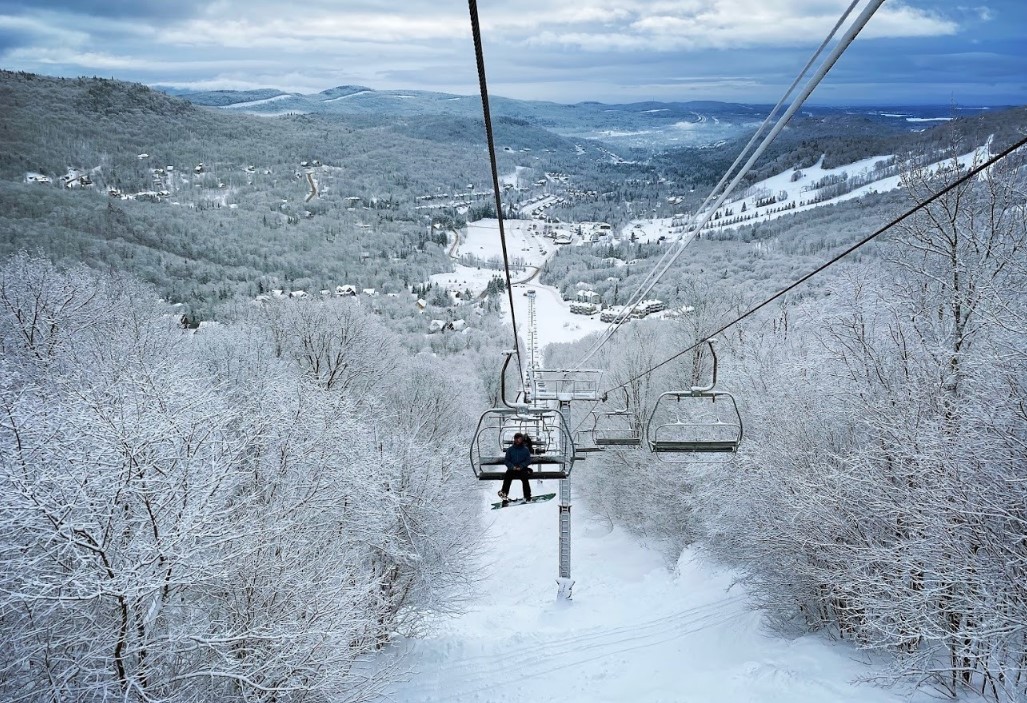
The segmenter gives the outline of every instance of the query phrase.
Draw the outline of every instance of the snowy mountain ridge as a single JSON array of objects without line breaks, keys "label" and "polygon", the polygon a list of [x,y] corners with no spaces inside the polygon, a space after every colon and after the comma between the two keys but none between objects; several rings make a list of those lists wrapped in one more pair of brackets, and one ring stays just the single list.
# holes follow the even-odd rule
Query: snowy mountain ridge
[{"label": "snowy mountain ridge", "polygon": [[[702,101],[611,104],[588,102],[565,104],[490,96],[490,108],[494,117],[521,120],[568,138],[600,140],[622,147],[653,148],[711,144],[734,137],[760,123],[770,108],[765,105]],[[363,86],[341,86],[312,94],[289,93],[270,89],[259,91],[219,91],[176,94],[196,104],[270,117],[291,114],[369,114],[395,116],[444,115],[481,120],[481,104],[478,95],[460,95],[414,90],[377,90]],[[923,129],[925,123],[952,120],[952,105],[933,106],[844,108],[808,106],[801,112],[805,118],[825,119],[854,116],[868,120],[883,131],[915,132]],[[972,114],[988,108],[964,107],[963,114]]]}]

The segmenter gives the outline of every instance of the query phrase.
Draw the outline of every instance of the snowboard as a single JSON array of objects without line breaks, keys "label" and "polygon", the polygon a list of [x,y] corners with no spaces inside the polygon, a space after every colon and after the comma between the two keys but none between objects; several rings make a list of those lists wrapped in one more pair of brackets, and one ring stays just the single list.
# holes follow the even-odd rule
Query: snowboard
[{"label": "snowboard", "polygon": [[533,503],[544,502],[552,499],[557,495],[554,493],[547,493],[549,494],[533,495],[530,501],[526,501],[522,499],[509,499],[504,506],[503,502],[497,502],[492,504],[492,508],[493,510],[505,507],[513,507]]}]

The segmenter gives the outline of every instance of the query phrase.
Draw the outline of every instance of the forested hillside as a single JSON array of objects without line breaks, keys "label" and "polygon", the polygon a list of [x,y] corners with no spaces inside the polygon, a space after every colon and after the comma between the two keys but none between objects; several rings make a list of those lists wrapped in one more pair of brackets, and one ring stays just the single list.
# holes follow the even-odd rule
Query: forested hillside
[{"label": "forested hillside", "polygon": [[[153,283],[171,300],[191,304],[202,317],[211,314],[211,303],[241,295],[251,297],[273,288],[315,290],[343,285],[397,291],[443,269],[448,215],[428,219],[413,210],[414,195],[485,181],[485,170],[473,144],[482,137],[468,134],[462,142],[436,142],[405,136],[399,127],[359,119],[356,124],[305,117],[272,121],[244,115],[221,115],[137,86],[98,79],[62,80],[4,73],[1,87],[8,108],[0,118],[0,201],[0,249],[5,255],[24,249],[39,250],[54,258],[129,271]],[[70,173],[77,179],[71,186],[60,178]],[[31,175],[44,175],[50,183],[37,182]]]},{"label": "forested hillside", "polygon": [[[187,303],[196,319],[214,316],[217,304],[237,296],[252,297],[272,289],[315,291],[347,285],[396,293],[446,268],[444,250],[450,230],[470,217],[494,213],[481,121],[436,115],[417,119],[370,114],[324,116],[298,115],[271,119],[201,108],[137,85],[102,79],[60,79],[0,71],[0,95],[6,104],[0,123],[0,254],[32,249],[58,260],[128,271],[154,284],[171,301]],[[529,197],[547,170],[589,173],[579,185],[607,193],[605,210],[624,200],[617,187],[626,169],[590,175],[609,156],[598,146],[581,147],[517,118],[499,118],[496,123],[497,139],[511,145],[500,152],[501,169],[518,173],[506,199],[512,206]]]},{"label": "forested hillside", "polygon": [[[154,284],[167,299],[187,304],[195,320],[215,315],[217,304],[238,296],[251,298],[273,289],[315,291],[346,284],[390,293],[406,289],[447,268],[444,250],[451,229],[493,210],[481,120],[452,114],[418,115],[359,112],[267,118],[197,106],[138,85],[102,79],[59,79],[0,71],[0,95],[6,105],[0,123],[0,255],[31,249],[54,259],[128,271]],[[499,115],[495,125],[502,173],[512,173],[503,200],[511,209],[560,183],[566,197],[548,213],[554,218],[622,223],[642,214],[668,215],[695,205],[729,164],[740,142],[650,155],[629,151],[619,155],[599,143],[561,138],[525,118]],[[1006,138],[1022,120],[1022,109],[957,120],[910,139],[907,127],[872,135],[883,120],[832,114],[804,117],[783,134],[762,170],[793,168],[824,155],[827,162],[920,148],[926,143],[983,142],[991,134]],[[217,103],[239,98],[234,94],[210,97]]]}]

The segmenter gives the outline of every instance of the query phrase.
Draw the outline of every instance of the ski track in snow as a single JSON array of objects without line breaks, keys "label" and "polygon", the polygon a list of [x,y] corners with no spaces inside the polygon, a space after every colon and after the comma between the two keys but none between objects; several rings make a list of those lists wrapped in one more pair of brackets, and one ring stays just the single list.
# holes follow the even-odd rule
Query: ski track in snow
[{"label": "ski track in snow", "polygon": [[[386,656],[410,674],[380,701],[437,703],[524,702],[582,703],[632,701],[676,703],[718,701],[813,703],[896,703],[910,699],[891,691],[850,682],[871,672],[850,647],[811,636],[789,641],[764,633],[760,613],[750,610],[744,589],[734,584],[735,575],[708,563],[688,549],[673,570],[653,551],[622,530],[590,516],[580,502],[575,505],[572,523],[572,575],[576,582],[571,603],[556,601],[558,505],[554,502],[519,509],[487,512],[486,540],[478,560],[483,575],[464,613],[437,621],[430,636],[398,642]],[[602,468],[592,457],[575,469],[575,481],[588,480],[589,474]],[[494,501],[492,484],[482,487],[482,501]]]},{"label": "ski track in snow", "polygon": [[268,104],[286,99],[296,97],[292,94],[283,94],[264,99],[234,103],[222,106],[222,109],[232,109],[232,110],[251,107]]},{"label": "ski track in snow", "polygon": [[[622,701],[645,703],[705,703],[716,701],[759,703],[921,703],[932,699],[851,682],[875,673],[850,646],[812,635],[790,641],[764,632],[761,613],[751,610],[744,588],[735,583],[737,575],[706,561],[694,549],[687,549],[673,567],[656,551],[574,500],[572,516],[572,601],[557,601],[559,505],[557,500],[513,510],[486,511],[482,549],[477,558],[480,578],[461,614],[437,617],[426,636],[398,641],[383,654],[383,662],[408,672],[405,679],[394,684],[378,703],[612,703]],[[536,290],[540,344],[574,340],[606,326],[585,316],[571,315],[555,289],[531,283]],[[485,240],[496,236],[492,223],[484,222],[466,232],[458,251],[490,255],[499,245]],[[604,468],[600,457],[592,455],[574,468],[573,481],[579,485]],[[514,297],[519,320],[527,321],[527,299],[517,285]],[[526,249],[538,249],[521,223],[510,228]],[[484,503],[494,502],[498,482],[478,483]],[[462,266],[459,273],[438,275],[470,279],[480,272]],[[535,481],[534,492],[556,490],[556,483]],[[513,484],[513,496],[519,496],[519,483]],[[467,481],[475,481],[468,466]]]},{"label": "ski track in snow", "polygon": [[[715,219],[709,221],[702,231],[714,231],[738,228],[790,216],[875,193],[891,191],[902,187],[902,178],[898,175],[885,177],[854,188],[848,192],[819,202],[811,202],[818,191],[811,186],[826,176],[840,176],[843,172],[851,176],[863,176],[872,171],[876,162],[890,157],[890,155],[880,155],[832,168],[823,168],[823,157],[813,166],[801,169],[788,169],[741,190],[736,190],[720,209],[725,220],[748,213],[750,219],[726,225]],[[673,218],[639,219],[632,221],[623,228],[621,236],[625,237],[636,231],[639,241],[652,241],[661,233],[665,235],[675,230],[670,224],[676,219],[691,223],[693,213]],[[956,158],[962,169],[970,167],[990,157],[990,138],[988,143]],[[757,210],[756,203],[761,195],[745,195],[746,192],[767,195],[787,194],[786,198]],[[924,168],[930,173],[950,166],[952,159],[945,158]],[[908,118],[912,120],[931,121],[943,118]],[[795,178],[795,170],[800,170],[802,175]],[[727,209],[733,210],[733,215],[726,214]],[[748,210],[741,211],[743,203]],[[898,114],[885,116],[904,117]],[[794,207],[782,209],[787,204]]]},{"label": "ski track in snow", "polygon": [[363,90],[332,98],[329,98],[322,101],[324,103],[335,102],[352,98],[358,96],[367,94],[373,92],[369,90]]}]

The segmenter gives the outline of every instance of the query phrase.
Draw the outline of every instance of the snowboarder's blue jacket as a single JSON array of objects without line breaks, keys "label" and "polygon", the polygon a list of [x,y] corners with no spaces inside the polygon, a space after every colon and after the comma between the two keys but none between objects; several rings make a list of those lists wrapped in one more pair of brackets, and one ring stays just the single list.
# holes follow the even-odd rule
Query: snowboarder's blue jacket
[{"label": "snowboarder's blue jacket", "polygon": [[515,444],[509,447],[505,453],[505,463],[508,469],[513,469],[525,467],[530,463],[531,457],[531,453],[527,446],[523,444],[519,446]]}]

